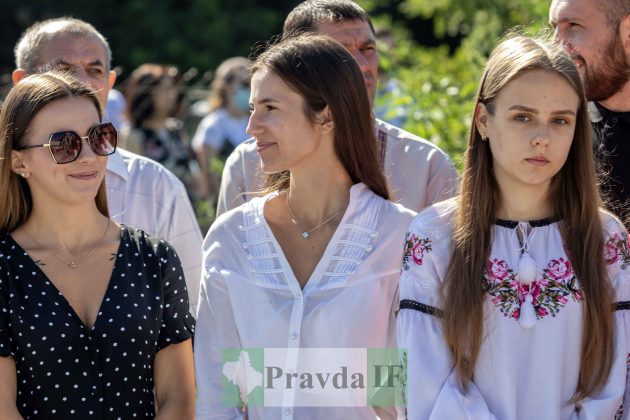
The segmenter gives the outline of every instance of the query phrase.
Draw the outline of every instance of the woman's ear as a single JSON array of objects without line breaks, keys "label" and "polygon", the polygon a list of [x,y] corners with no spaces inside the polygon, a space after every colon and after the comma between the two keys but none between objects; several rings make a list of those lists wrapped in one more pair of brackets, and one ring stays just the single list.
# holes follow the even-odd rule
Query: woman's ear
[{"label": "woman's ear", "polygon": [[334,130],[334,121],[332,117],[332,114],[328,105],[326,105],[324,109],[320,112],[316,119],[316,123],[322,126],[322,129],[327,132],[330,132]]},{"label": "woman's ear", "polygon": [[30,170],[28,169],[28,165],[24,162],[22,153],[13,149],[10,156],[11,162],[11,170],[26,179],[30,174]]},{"label": "woman's ear", "polygon": [[489,114],[486,105],[482,103],[478,103],[475,110],[475,124],[481,136],[482,140],[486,140],[488,138],[487,134],[488,130],[488,124]]},{"label": "woman's ear", "polygon": [[476,125],[480,128],[487,129],[488,116],[488,112],[485,104],[481,103],[478,103],[476,107],[475,114]]}]

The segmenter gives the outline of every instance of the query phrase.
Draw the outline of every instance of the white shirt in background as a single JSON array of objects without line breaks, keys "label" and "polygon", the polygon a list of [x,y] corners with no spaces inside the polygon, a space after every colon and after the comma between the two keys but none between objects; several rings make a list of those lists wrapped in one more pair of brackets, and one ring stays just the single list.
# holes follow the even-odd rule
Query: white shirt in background
[{"label": "white shirt in background", "polygon": [[246,131],[249,118],[247,115],[239,118],[233,116],[224,109],[220,108],[213,111],[202,119],[198,127],[192,140],[192,144],[193,148],[198,149],[203,146],[208,146],[220,151],[224,146],[227,141],[233,149],[249,137]]},{"label": "white shirt in background", "polygon": [[119,91],[115,89],[110,89],[108,95],[105,113],[105,119],[113,123],[115,127],[119,132],[124,130],[129,124],[126,113],[126,100],[124,95]]},{"label": "white shirt in background", "polygon": [[177,178],[159,163],[120,148],[108,158],[106,183],[110,216],[114,221],[142,229],[153,235],[161,237],[173,246],[180,258],[185,277],[189,297],[191,314],[196,313],[201,273],[201,256],[202,236],[191,204],[184,186]]},{"label": "white shirt in background", "polygon": [[[454,196],[457,189],[458,176],[455,168],[448,156],[435,145],[410,133],[379,120],[376,120],[376,130],[377,140],[383,145],[384,159],[381,155],[385,175],[394,201],[413,211],[419,211],[429,205]],[[251,193],[261,190],[265,177],[260,167],[260,160],[254,140],[250,139],[238,146],[226,161],[222,176],[217,208],[217,216],[247,201],[252,197]]]}]

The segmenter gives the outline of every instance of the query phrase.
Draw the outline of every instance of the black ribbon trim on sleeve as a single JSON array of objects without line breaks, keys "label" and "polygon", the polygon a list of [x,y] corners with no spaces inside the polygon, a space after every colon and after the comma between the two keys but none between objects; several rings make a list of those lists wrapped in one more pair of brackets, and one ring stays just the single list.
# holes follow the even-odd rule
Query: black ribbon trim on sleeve
[{"label": "black ribbon trim on sleeve", "polygon": [[[443,317],[443,311],[440,309],[414,301],[414,300],[405,299],[400,301],[400,309],[410,309],[425,313],[426,314],[441,318]],[[630,302],[627,303],[630,304]]]},{"label": "black ribbon trim on sleeve", "polygon": [[617,302],[613,304],[613,311],[630,310],[630,301],[620,301],[622,302]]}]

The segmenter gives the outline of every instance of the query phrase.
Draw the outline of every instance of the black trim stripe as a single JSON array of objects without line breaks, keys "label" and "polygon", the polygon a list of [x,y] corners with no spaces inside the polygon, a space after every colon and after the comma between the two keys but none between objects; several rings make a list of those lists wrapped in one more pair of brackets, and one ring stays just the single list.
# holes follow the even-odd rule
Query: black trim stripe
[{"label": "black trim stripe", "polygon": [[[550,217],[542,219],[529,221],[527,223],[532,227],[542,227],[558,222],[560,219],[556,217]],[[519,223],[518,221],[507,220],[501,219],[497,219],[494,224],[511,229],[513,229],[517,227]]]},{"label": "black trim stripe", "polygon": [[441,318],[443,317],[443,311],[440,309],[414,301],[414,300],[405,299],[400,301],[400,309],[410,309],[422,312],[426,314]]},{"label": "black trim stripe", "polygon": [[630,301],[620,301],[622,302],[617,302],[613,304],[613,311],[630,310]]}]

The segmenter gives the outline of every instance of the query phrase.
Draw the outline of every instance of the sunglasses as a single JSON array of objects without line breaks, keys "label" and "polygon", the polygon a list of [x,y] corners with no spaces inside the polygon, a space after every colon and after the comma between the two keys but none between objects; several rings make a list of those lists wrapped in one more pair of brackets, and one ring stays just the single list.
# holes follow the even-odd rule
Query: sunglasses
[{"label": "sunglasses", "polygon": [[86,139],[87,143],[92,151],[99,156],[108,156],[115,152],[117,144],[117,132],[112,123],[104,123],[90,127],[87,136],[81,136],[74,131],[64,131],[52,133],[49,138],[49,143],[45,144],[20,146],[16,147],[16,150],[22,150],[43,147],[48,147],[53,158],[57,164],[65,164],[73,162],[80,156],[82,149],[82,139]]}]

